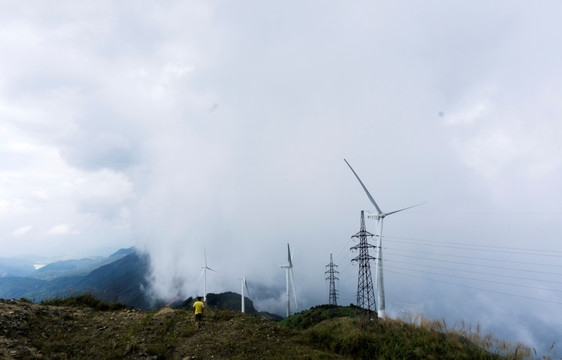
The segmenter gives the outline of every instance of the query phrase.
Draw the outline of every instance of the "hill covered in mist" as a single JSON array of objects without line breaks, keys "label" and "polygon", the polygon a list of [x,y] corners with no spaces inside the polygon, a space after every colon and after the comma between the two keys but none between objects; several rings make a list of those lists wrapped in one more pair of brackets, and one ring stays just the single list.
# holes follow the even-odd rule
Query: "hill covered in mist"
[{"label": "hill covered in mist", "polygon": [[[21,273],[21,268],[25,269],[26,276],[16,276],[12,273],[6,273],[5,277],[0,277],[0,298],[9,299],[25,298],[35,302],[78,295],[86,293],[108,302],[119,302],[138,309],[146,310],[167,305],[163,302],[152,299],[147,296],[145,289],[149,288],[147,277],[150,265],[148,256],[140,253],[133,248],[122,249],[107,257],[95,257],[73,260],[57,261],[30,272],[29,268],[21,262],[4,260],[4,264],[11,264],[4,269],[16,269],[16,273]],[[241,295],[233,292],[226,292],[221,294],[207,293],[208,304],[218,309],[239,311],[241,306]],[[245,301],[246,312],[255,315],[259,315],[276,320],[281,320],[280,316],[256,309],[252,301],[246,296]],[[180,300],[170,305],[176,308],[189,308],[192,298],[185,301]],[[271,296],[263,285],[255,287],[257,296]]]}]

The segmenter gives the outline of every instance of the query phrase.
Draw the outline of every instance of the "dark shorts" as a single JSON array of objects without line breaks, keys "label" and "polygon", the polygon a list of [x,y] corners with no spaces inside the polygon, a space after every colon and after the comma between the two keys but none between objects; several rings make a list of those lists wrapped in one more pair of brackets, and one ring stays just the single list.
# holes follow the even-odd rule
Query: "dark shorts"
[{"label": "dark shorts", "polygon": [[202,320],[202,313],[198,314],[195,314],[195,321],[196,321],[198,322]]}]

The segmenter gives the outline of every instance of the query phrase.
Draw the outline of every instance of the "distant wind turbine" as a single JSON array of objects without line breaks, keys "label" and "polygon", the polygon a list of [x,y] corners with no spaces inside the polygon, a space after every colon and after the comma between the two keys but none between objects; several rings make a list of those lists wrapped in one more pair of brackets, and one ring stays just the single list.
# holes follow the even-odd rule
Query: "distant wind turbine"
[{"label": "distant wind turbine", "polygon": [[294,277],[292,267],[293,269],[292,255],[290,251],[290,247],[287,243],[288,253],[288,264],[282,265],[280,267],[286,269],[286,283],[287,305],[287,317],[291,316],[290,315],[290,289],[289,282],[291,282],[293,291],[293,295],[295,303],[295,308],[298,307],[295,289],[294,284]]},{"label": "distant wind turbine", "polygon": [[214,272],[218,272],[217,271],[207,266],[207,261],[205,247],[204,249],[204,255],[205,265],[206,266],[202,267],[202,271],[199,278],[200,279],[202,275],[204,278],[204,291],[203,289],[204,297],[204,302],[206,303],[207,288],[206,287],[206,276],[207,270],[210,270]]},{"label": "distant wind turbine", "polygon": [[244,313],[245,313],[245,300],[244,289],[246,289],[248,293],[248,296],[250,296],[250,293],[247,284],[245,274],[241,277],[237,279],[240,279],[241,281],[241,312]]},{"label": "distant wind turbine", "polygon": [[382,241],[383,221],[386,216],[394,214],[423,204],[424,203],[417,204],[412,206],[386,213],[381,210],[357,174],[345,158],[344,160],[351,170],[357,179],[367,195],[367,196],[376,209],[378,214],[369,214],[368,217],[377,219],[377,253],[376,260],[377,258],[376,275],[377,299],[378,308],[377,311],[379,318],[385,318],[385,298],[383,278],[383,266]]}]

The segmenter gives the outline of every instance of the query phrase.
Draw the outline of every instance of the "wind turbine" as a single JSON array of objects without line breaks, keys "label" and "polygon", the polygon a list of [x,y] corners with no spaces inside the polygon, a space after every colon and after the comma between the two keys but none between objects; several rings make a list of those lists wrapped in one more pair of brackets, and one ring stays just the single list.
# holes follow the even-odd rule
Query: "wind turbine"
[{"label": "wind turbine", "polygon": [[206,287],[206,276],[207,270],[210,270],[214,272],[218,272],[217,271],[207,266],[207,261],[205,248],[204,247],[204,252],[205,266],[200,268],[203,268],[199,278],[200,279],[202,275],[204,278],[204,302],[206,303],[207,288]]},{"label": "wind turbine", "polygon": [[294,299],[295,303],[295,308],[297,308],[298,307],[295,289],[294,284],[294,277],[292,267],[293,269],[292,258],[292,257],[289,244],[287,244],[288,252],[288,264],[282,265],[280,267],[286,269],[286,283],[287,305],[287,317],[291,316],[290,315],[290,291],[289,282],[291,282],[292,286]]},{"label": "wind turbine", "polygon": [[377,299],[378,308],[377,311],[379,318],[385,318],[385,299],[383,277],[383,267],[382,263],[383,259],[382,248],[382,240],[383,222],[385,217],[423,204],[419,204],[386,213],[381,210],[357,174],[345,158],[344,160],[351,170],[357,179],[367,195],[367,196],[376,209],[378,214],[369,214],[368,217],[377,219],[377,253],[376,260],[377,258],[376,275]]},{"label": "wind turbine", "polygon": [[245,274],[243,275],[244,276],[237,278],[241,280],[241,312],[244,313],[245,313],[245,300],[244,289],[246,289],[248,293],[248,296],[250,296],[248,286],[247,288],[247,284]]}]

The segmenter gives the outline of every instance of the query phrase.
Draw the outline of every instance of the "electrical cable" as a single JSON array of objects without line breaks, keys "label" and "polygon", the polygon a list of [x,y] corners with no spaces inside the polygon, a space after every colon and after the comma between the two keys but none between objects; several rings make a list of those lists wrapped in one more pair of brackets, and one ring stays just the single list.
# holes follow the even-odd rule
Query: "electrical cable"
[{"label": "electrical cable", "polygon": [[[471,246],[482,247],[505,249],[516,250],[542,251],[540,252],[557,252],[562,253],[562,251],[552,250],[537,249],[527,248],[511,247],[483,244],[474,243],[468,244],[465,243],[461,245]],[[404,237],[389,235],[385,235],[384,238],[392,238],[404,240],[408,240],[412,241],[425,243],[430,242],[436,243],[453,244],[458,244],[458,242],[423,239],[412,238],[408,237]]]},{"label": "electrical cable", "polygon": [[425,260],[443,262],[449,263],[483,267],[517,271],[524,272],[529,272],[545,274],[552,275],[562,276],[562,273],[557,273],[541,271],[525,269],[510,268],[491,265],[481,264],[469,263],[456,261],[452,261],[437,259],[430,259],[411,255],[393,254],[391,251],[391,255]]},{"label": "electrical cable", "polygon": [[[543,290],[557,292],[562,292],[562,290],[558,290],[554,289],[544,288],[528,286],[520,284],[506,283],[497,281],[480,279],[463,276],[447,274],[421,270],[401,269],[408,271],[414,271],[423,273],[449,277],[462,279],[478,281],[509,286],[521,287],[530,289],[539,290]],[[400,268],[392,265],[388,265],[387,267],[396,268]]]},{"label": "electrical cable", "polygon": [[[497,263],[500,262],[517,263],[521,264],[534,265],[546,266],[555,267],[562,267],[562,265],[536,263],[519,261],[503,259],[488,259],[477,257],[458,255],[451,254],[435,253],[424,251],[417,251],[416,249],[415,253],[427,254],[436,256],[449,257],[462,258],[483,261],[493,261]],[[396,254],[391,251],[403,251],[411,252],[411,250],[384,247],[383,250],[391,250],[390,254],[393,254],[397,256],[405,256],[407,255]],[[558,273],[554,273],[538,271],[533,271],[536,272],[557,275],[562,275],[562,274]],[[444,260],[434,259],[430,258],[421,258],[434,261],[446,261]],[[490,266],[492,265],[477,264],[473,264],[473,263],[468,265],[483,266]],[[504,269],[524,271],[528,271],[526,270],[516,269],[510,268],[504,268]],[[384,252],[387,254],[389,252]]]},{"label": "electrical cable", "polygon": [[[551,254],[553,252],[559,252],[557,251],[548,251],[548,254],[541,254],[535,252],[541,251],[547,252],[547,250],[526,249],[530,251],[536,251],[533,253],[516,251],[506,250],[500,250],[496,247],[490,248],[484,248],[480,249],[472,247],[466,246],[445,245],[425,244],[421,244],[423,245],[435,247],[442,247],[449,248],[462,249],[476,251],[497,252],[511,254],[516,254],[537,256],[556,257],[562,258],[562,253],[561,255]],[[408,243],[409,241],[401,239],[394,239],[392,243],[399,242],[404,243]]]},{"label": "electrical cable", "polygon": [[532,278],[528,278],[517,276],[497,274],[493,274],[488,272],[480,272],[472,270],[455,269],[455,268],[437,266],[433,265],[422,264],[411,262],[396,260],[392,260],[384,259],[385,262],[398,263],[406,264],[411,265],[422,267],[427,267],[445,270],[451,271],[466,272],[470,272],[470,273],[486,275],[499,277],[512,278],[521,280],[525,280],[542,282],[546,282],[556,284],[562,284],[562,281],[556,281],[541,279]]},{"label": "electrical cable", "polygon": [[473,289],[490,292],[496,293],[509,296],[532,300],[558,304],[562,305],[562,302],[543,299],[524,296],[522,295],[517,295],[499,291],[495,290],[485,289],[477,287],[448,282],[419,276],[406,274],[390,270],[387,272],[389,272],[405,276],[413,277],[441,283],[468,288]]}]

